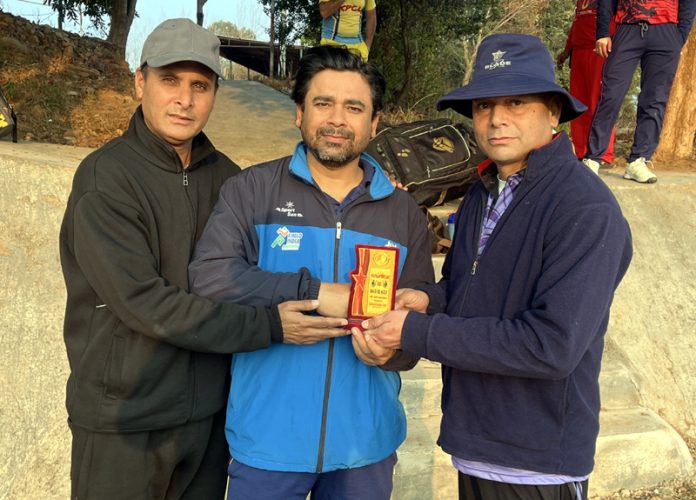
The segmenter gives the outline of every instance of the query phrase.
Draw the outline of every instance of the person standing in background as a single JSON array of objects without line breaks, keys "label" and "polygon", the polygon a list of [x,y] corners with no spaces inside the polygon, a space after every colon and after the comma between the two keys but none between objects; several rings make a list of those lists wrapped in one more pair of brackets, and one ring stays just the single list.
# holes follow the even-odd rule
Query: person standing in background
[{"label": "person standing in background", "polygon": [[[597,0],[597,12],[596,53],[606,59],[602,81],[601,97],[593,117],[588,143],[588,149],[582,162],[593,171],[597,169],[600,161],[607,149],[611,131],[614,126],[624,99],[629,89],[636,68],[639,62],[641,69],[640,92],[638,96],[636,124],[633,143],[624,175],[625,179],[651,184],[657,182],[657,176],[652,172],[650,160],[658,145],[668,98],[679,61],[681,49],[688,38],[696,7],[696,0]],[[610,23],[614,18],[617,26],[614,36],[610,32]]]},{"label": "person standing in background", "polygon": [[[569,89],[570,93],[588,107],[589,110],[570,122],[571,139],[573,144],[576,156],[581,159],[585,156],[587,149],[587,144],[592,118],[600,96],[601,89],[602,71],[604,64],[604,59],[595,52],[597,8],[597,0],[577,0],[574,20],[569,31],[565,47],[557,56],[557,65],[559,70],[566,60],[570,58],[570,82]],[[614,154],[615,128],[613,127],[606,152],[600,159],[609,165],[613,162]],[[612,20],[610,27],[610,34],[615,32],[615,26]]]},{"label": "person standing in background", "polygon": [[[343,46],[358,53],[364,61],[367,61],[374,37],[377,24],[376,4],[374,0],[320,0],[319,9],[323,20],[320,44]],[[363,35],[363,18],[365,22],[365,32]]]}]

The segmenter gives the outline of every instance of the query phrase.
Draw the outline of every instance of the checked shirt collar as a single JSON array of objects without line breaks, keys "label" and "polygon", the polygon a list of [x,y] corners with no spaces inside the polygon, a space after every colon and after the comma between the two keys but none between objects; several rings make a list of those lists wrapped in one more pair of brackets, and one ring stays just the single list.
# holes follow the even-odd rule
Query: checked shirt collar
[{"label": "checked shirt collar", "polygon": [[511,202],[515,191],[519,185],[523,177],[522,173],[516,173],[507,178],[504,188],[496,199],[493,194],[489,193],[486,209],[484,213],[484,219],[478,249],[478,256],[481,256],[488,240],[498,222]]}]

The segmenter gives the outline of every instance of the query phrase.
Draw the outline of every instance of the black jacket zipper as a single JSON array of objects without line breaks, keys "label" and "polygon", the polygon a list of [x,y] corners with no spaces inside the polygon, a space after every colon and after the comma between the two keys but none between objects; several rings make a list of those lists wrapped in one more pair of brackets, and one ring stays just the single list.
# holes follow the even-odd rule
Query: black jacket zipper
[{"label": "black jacket zipper", "polygon": [[[319,448],[316,472],[321,473],[323,468],[324,452],[326,433],[326,427],[328,412],[328,406],[330,394],[330,389],[332,374],[335,339],[331,338],[329,342],[327,361],[327,366],[324,393]],[[336,235],[334,249],[334,266],[333,281],[338,283],[338,253],[341,235],[341,221],[336,221]]]}]

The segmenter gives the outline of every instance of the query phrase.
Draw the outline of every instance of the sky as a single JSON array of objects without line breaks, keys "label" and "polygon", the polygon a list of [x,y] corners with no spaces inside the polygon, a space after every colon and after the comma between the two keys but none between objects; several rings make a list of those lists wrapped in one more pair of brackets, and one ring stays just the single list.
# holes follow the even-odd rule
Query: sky
[{"label": "sky", "polygon": [[[137,16],[132,24],[126,49],[126,57],[132,69],[137,66],[143,43],[148,34],[160,23],[168,18],[183,17],[196,21],[196,0],[138,0],[136,7]],[[271,23],[257,0],[207,0],[203,8],[204,16],[204,27],[215,21],[229,21],[240,27],[248,28],[254,31],[258,40],[268,40],[267,27]],[[57,14],[40,0],[0,0],[2,10],[37,23],[57,27]],[[64,29],[76,33],[105,38],[106,33],[99,33],[85,20],[82,31],[79,25],[65,25]]]}]

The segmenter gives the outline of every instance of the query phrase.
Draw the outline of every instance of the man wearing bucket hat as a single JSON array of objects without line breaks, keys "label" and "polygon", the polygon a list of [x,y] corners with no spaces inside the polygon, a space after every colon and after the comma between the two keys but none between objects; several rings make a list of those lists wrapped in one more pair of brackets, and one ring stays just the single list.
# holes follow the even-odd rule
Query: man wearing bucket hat
[{"label": "man wearing bucket hat", "polygon": [[438,109],[451,108],[471,118],[479,146],[490,158],[479,167],[481,180],[470,189],[457,212],[455,237],[438,284],[399,292],[398,309],[364,322],[370,340],[442,363],[443,376],[442,419],[439,444],[451,456],[458,472],[461,499],[587,499],[587,479],[593,467],[600,404],[598,379],[612,296],[628,266],[632,255],[630,230],[614,197],[604,183],[575,157],[567,135],[553,132],[559,122],[571,120],[585,108],[555,82],[551,55],[538,38],[519,34],[496,34],[485,39],[478,50],[472,82],[440,99]]},{"label": "man wearing bucket hat", "polygon": [[229,353],[266,348],[273,342],[289,341],[282,329],[301,324],[303,332],[315,327],[325,336],[343,335],[345,320],[304,316],[300,311],[312,309],[311,301],[285,303],[271,309],[220,303],[189,294],[187,266],[223,182],[240,169],[209,142],[202,130],[212,110],[219,76],[218,38],[186,19],[171,19],[158,26],[146,40],[135,76],[135,92],[141,102],[124,134],[86,157],[76,172],[60,235],[60,252],[67,293],[64,334],[70,368],[67,390],[67,407],[72,435],[71,498],[109,499],[223,498],[229,455],[223,433]]}]

